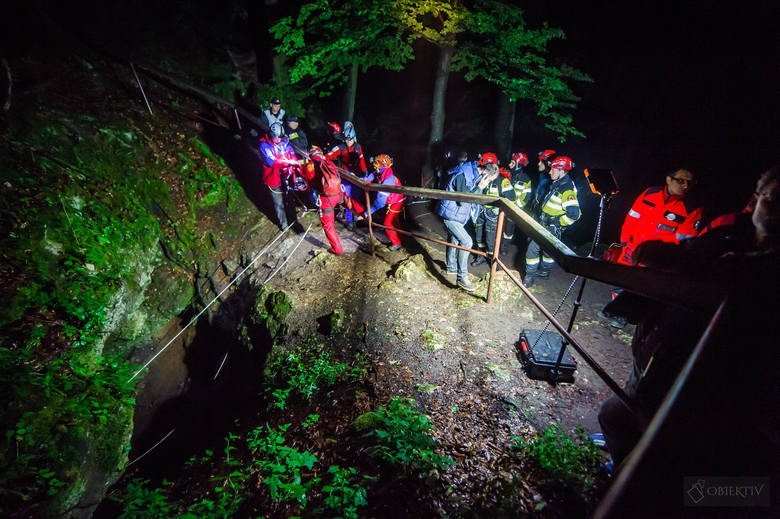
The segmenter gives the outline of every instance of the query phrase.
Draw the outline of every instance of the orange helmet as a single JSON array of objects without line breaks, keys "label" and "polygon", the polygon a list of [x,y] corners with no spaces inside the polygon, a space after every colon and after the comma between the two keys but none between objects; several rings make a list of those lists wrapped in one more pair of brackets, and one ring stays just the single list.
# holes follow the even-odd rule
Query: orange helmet
[{"label": "orange helmet", "polygon": [[538,152],[538,157],[540,161],[546,162],[552,157],[556,154],[556,151],[551,149],[545,149],[545,150]]},{"label": "orange helmet", "polygon": [[572,170],[575,166],[574,162],[570,157],[566,156],[559,156],[550,162],[550,169],[561,169],[568,172]]},{"label": "orange helmet", "polygon": [[498,165],[499,161],[497,155],[491,152],[481,153],[478,159],[478,164],[481,165],[494,164]]},{"label": "orange helmet", "polygon": [[381,154],[373,159],[373,166],[377,169],[387,168],[391,167],[393,163],[393,158],[386,154]]},{"label": "orange helmet", "polygon": [[521,152],[517,152],[512,155],[511,160],[520,165],[525,166],[528,164],[528,157],[525,153]]}]

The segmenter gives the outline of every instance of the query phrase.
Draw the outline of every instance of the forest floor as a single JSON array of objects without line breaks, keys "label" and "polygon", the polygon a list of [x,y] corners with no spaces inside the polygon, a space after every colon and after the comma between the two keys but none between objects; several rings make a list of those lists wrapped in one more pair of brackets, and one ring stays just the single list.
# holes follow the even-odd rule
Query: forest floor
[{"label": "forest floor", "polygon": [[[458,464],[439,473],[441,492],[425,488],[424,506],[411,499],[399,508],[397,492],[388,492],[380,505],[375,502],[368,516],[419,516],[451,517],[513,509],[520,515],[538,510],[544,517],[587,516],[609,482],[603,475],[590,490],[577,495],[563,491],[539,468],[521,466],[508,454],[514,438],[535,437],[556,424],[574,438],[580,426],[587,434],[600,430],[596,416],[600,403],[611,395],[609,387],[572,347],[568,347],[577,364],[573,382],[553,383],[528,377],[519,356],[518,339],[522,330],[555,330],[507,274],[497,269],[490,304],[486,300],[490,266],[470,267],[477,291],[470,293],[455,287],[455,279],[443,274],[445,248],[441,244],[404,235],[402,249],[393,252],[382,230],[376,231],[373,257],[367,223],[361,221],[353,232],[336,223],[346,253],[339,257],[331,254],[315,213],[304,213],[298,234],[292,232],[262,261],[268,285],[285,292],[292,298],[294,310],[287,319],[288,326],[302,335],[316,334],[324,318],[341,308],[348,317],[347,329],[361,328],[362,343],[356,347],[372,359],[371,387],[365,400],[342,399],[345,409],[335,412],[345,423],[330,426],[336,431],[347,429],[354,417],[398,396],[413,398],[417,409],[429,417],[441,452]],[[598,318],[597,313],[610,299],[611,287],[588,279],[570,335],[621,387],[630,369],[631,324],[619,331]],[[583,279],[555,267],[549,279],[539,281],[529,290],[552,313],[560,306],[556,319],[567,327]],[[435,202],[419,200],[407,206],[405,228],[415,234],[447,239],[441,220],[432,212]],[[516,279],[521,279],[523,248],[514,245],[503,259]],[[331,408],[339,405],[336,398],[328,403]]]}]

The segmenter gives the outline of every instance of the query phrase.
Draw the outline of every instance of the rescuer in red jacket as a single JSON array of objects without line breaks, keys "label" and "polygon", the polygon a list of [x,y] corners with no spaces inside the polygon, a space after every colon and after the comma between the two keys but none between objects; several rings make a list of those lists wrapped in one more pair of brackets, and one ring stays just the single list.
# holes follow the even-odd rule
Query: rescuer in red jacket
[{"label": "rescuer in red jacket", "polygon": [[[399,227],[400,214],[403,208],[405,198],[402,193],[398,193],[378,191],[370,207],[365,211],[361,203],[356,200],[352,201],[356,213],[366,216],[369,210],[372,214],[385,207],[387,208],[383,222],[384,226],[388,227],[385,232],[391,244],[388,248],[392,250],[398,250],[401,246],[401,240],[398,232],[393,229]],[[371,179],[377,183],[392,186],[402,186],[401,182],[394,174],[392,167],[393,158],[386,154],[379,154],[372,162],[375,172],[369,175],[366,180]]]},{"label": "rescuer in red jacket", "polygon": [[[367,168],[362,147],[357,141],[355,129],[353,123],[349,121],[345,121],[341,135],[343,136],[343,142],[338,142],[326,156],[338,166],[359,177],[367,175]],[[363,191],[356,186],[348,182],[344,182],[345,193],[349,198],[354,199],[359,198]],[[354,217],[353,212],[347,208],[344,215],[346,227],[350,230],[354,230]]]},{"label": "rescuer in red jacket", "polygon": [[[695,183],[695,175],[686,169],[679,169],[667,175],[665,185],[647,188],[634,202],[625,219],[621,230],[620,243],[612,245],[605,254],[606,260],[626,265],[636,265],[632,254],[640,244],[649,241],[658,241],[677,244],[684,240],[696,237],[699,233],[702,215],[701,207],[694,207],[687,197],[689,191]],[[599,317],[606,319],[612,327],[622,328],[628,323],[625,318],[615,312],[614,305],[608,304],[603,310],[598,312]],[[620,293],[622,289],[613,289],[613,299]]]},{"label": "rescuer in red jacket", "polygon": [[325,156],[322,150],[317,146],[312,146],[309,151],[310,161],[304,164],[301,170],[302,176],[306,179],[314,194],[322,227],[328,241],[331,246],[331,251],[336,255],[343,254],[343,248],[335,228],[335,211],[337,206],[344,201],[344,194],[337,166]]},{"label": "rescuer in red jacket", "polygon": [[698,235],[703,211],[689,202],[687,194],[695,182],[695,174],[685,169],[680,169],[666,176],[666,185],[647,188],[634,202],[625,219],[620,233],[620,254],[613,261],[627,265],[633,265],[632,256],[633,252],[640,243],[651,240],[675,243]]}]

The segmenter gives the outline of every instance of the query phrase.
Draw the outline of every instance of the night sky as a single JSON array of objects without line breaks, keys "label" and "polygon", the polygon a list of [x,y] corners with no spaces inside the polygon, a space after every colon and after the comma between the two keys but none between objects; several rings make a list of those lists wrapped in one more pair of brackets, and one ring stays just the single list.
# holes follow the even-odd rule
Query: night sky
[{"label": "night sky", "polygon": [[780,56],[777,34],[780,11],[779,2],[749,0],[745,2],[664,1],[656,2],[573,2],[551,1],[538,3],[539,13],[526,11],[530,20],[537,15],[564,29],[568,37],[551,50],[571,57],[575,65],[589,73],[596,81],[577,92],[583,96],[574,120],[588,137],[559,147],[569,150],[582,167],[608,167],[614,169],[622,190],[614,205],[627,207],[644,186],[661,182],[666,173],[681,166],[690,169],[700,177],[699,196],[710,204],[712,213],[740,208],[752,191],[758,175],[780,159],[780,88]]}]

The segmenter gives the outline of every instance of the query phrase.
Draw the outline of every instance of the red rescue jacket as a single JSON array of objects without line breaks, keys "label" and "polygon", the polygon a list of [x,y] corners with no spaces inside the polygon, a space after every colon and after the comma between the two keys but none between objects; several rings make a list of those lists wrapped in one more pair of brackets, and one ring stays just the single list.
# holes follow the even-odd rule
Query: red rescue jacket
[{"label": "red rescue jacket", "polygon": [[683,197],[670,195],[666,187],[649,187],[636,199],[624,221],[621,231],[620,240],[623,247],[622,254],[618,257],[617,262],[623,264],[632,265],[632,254],[635,248],[642,242],[653,240],[676,243],[688,238],[694,237],[698,234],[702,212],[701,208],[693,208]]}]

